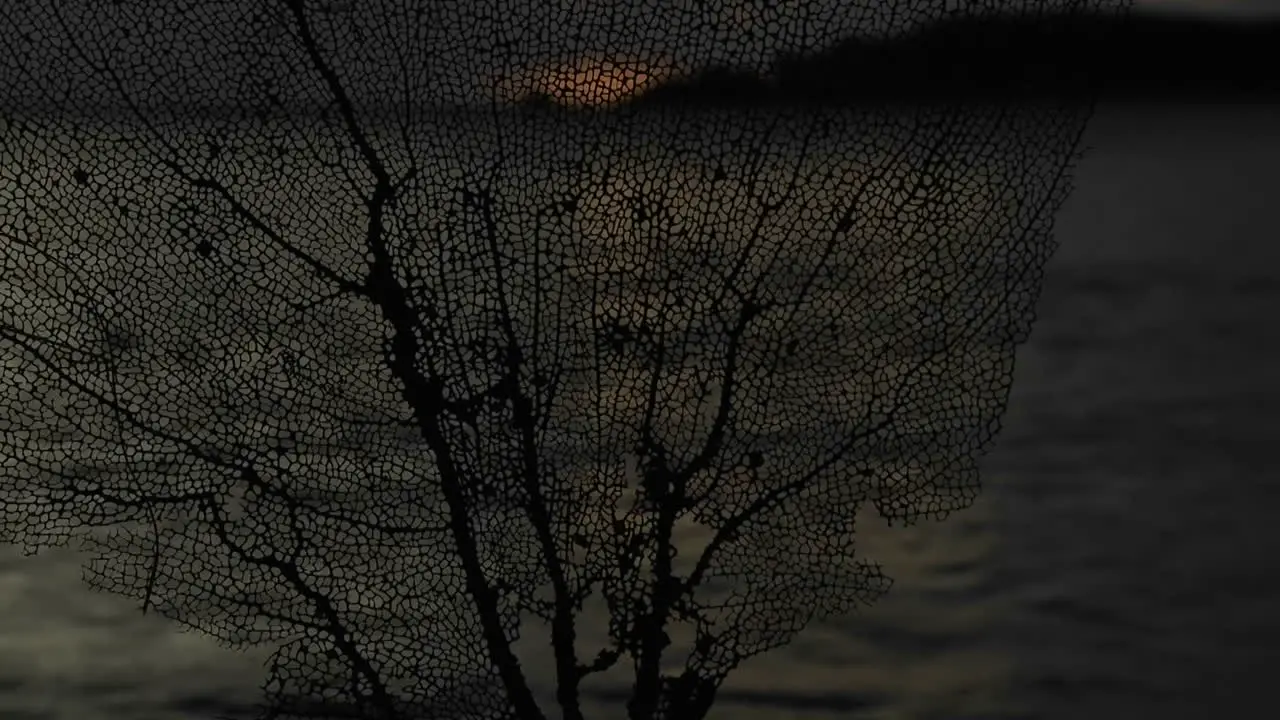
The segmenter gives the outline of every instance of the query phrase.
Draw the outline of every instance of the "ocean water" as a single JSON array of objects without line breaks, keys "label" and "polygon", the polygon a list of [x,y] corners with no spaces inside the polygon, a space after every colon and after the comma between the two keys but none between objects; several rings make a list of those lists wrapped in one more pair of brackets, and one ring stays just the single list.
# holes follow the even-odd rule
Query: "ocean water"
[{"label": "ocean water", "polygon": [[[1271,361],[1279,345],[1274,314],[1280,307],[1275,223],[1269,215],[1280,136],[1277,108],[1103,106],[1085,141],[1097,147],[1081,166],[1075,194],[1057,220],[1061,247],[1049,266],[1032,339],[1019,350],[1012,398],[994,449],[983,461],[984,491],[974,506],[938,523],[889,528],[871,511],[860,519],[860,548],[897,581],[889,595],[856,615],[816,624],[788,646],[745,663],[724,685],[713,718],[1099,718],[1232,716],[1264,700],[1266,669],[1276,665],[1280,625],[1271,608],[1277,595],[1267,561],[1277,543],[1269,502],[1279,496],[1268,459],[1278,395]],[[19,718],[209,718],[253,703],[266,651],[229,651],[205,636],[141,614],[133,601],[84,589],[79,579],[84,556],[61,548],[30,558],[4,547],[0,571],[0,716]],[[586,687],[590,717],[616,717],[623,700],[616,685]]]}]

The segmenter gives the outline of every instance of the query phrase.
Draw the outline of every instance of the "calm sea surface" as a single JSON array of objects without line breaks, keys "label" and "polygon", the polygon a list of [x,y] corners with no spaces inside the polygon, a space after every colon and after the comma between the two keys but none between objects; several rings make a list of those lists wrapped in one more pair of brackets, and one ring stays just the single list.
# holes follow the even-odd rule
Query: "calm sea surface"
[{"label": "calm sea surface", "polygon": [[[855,616],[814,625],[791,645],[748,662],[725,683],[713,718],[863,718],[879,720],[987,718],[1187,718],[1255,716],[1280,657],[1279,591],[1271,569],[1280,538],[1273,514],[1280,495],[1272,452],[1280,393],[1273,362],[1280,348],[1280,250],[1274,200],[1280,151],[1280,108],[1105,107],[1095,119],[1086,141],[1097,148],[1080,167],[1076,192],[1057,220],[1061,249],[1050,264],[1031,341],[1019,349],[1013,395],[995,449],[983,462],[985,490],[975,506],[938,523],[891,529],[869,512],[858,532],[864,548],[897,581],[889,596]],[[81,557],[63,548],[26,559],[13,547],[0,549],[0,718],[173,720],[231,713],[257,699],[265,652],[230,652],[204,636],[140,614],[132,601],[86,590],[79,581]],[[589,688],[589,717],[618,717],[621,700],[612,685]]]}]

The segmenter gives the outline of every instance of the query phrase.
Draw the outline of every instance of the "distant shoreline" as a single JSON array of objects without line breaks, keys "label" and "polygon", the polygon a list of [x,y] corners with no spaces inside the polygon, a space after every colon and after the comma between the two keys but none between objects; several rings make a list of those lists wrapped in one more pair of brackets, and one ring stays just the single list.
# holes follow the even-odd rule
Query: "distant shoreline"
[{"label": "distant shoreline", "polygon": [[1042,99],[1101,99],[1157,102],[1280,99],[1280,78],[1270,68],[1280,44],[1280,20],[1251,21],[1137,13],[1126,16],[1060,15],[1037,17],[998,15],[951,18],[888,38],[849,38],[814,54],[778,56],[766,77],[724,68],[710,68],[697,75],[665,84],[636,100],[637,104],[815,105],[836,106],[885,103],[982,102],[1012,102]]}]

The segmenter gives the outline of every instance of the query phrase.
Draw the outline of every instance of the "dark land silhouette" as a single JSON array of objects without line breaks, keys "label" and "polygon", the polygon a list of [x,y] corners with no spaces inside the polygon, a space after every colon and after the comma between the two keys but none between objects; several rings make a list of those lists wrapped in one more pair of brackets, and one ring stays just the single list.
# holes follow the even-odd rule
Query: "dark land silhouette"
[{"label": "dark land silhouette", "polygon": [[[671,102],[718,105],[862,104],[866,103],[961,100],[1035,100],[1056,97],[1146,101],[1259,100],[1280,98],[1280,80],[1270,68],[1280,42],[1280,20],[1215,19],[1174,14],[1132,13],[1126,16],[1093,14],[1024,16],[1008,15],[971,16],[948,19],[885,38],[851,37],[813,54],[779,54],[767,76],[718,66],[662,85],[635,101],[640,106],[659,106]],[[1083,61],[1077,49],[1090,48]]]}]

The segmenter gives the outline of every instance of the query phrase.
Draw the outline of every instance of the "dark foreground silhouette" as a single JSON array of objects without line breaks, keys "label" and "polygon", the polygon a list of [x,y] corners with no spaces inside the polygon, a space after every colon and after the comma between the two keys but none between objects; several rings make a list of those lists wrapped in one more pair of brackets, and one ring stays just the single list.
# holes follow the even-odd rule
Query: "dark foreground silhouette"
[{"label": "dark foreground silhouette", "polygon": [[[23,0],[0,9],[5,84],[0,101],[0,368],[0,538],[33,551],[73,541],[90,551],[86,581],[236,646],[271,644],[261,718],[582,718],[590,681],[623,677],[630,720],[704,718],[725,678],[744,660],[787,643],[809,623],[878,599],[890,582],[855,546],[855,511],[868,505],[893,522],[941,518],[972,503],[980,487],[976,462],[994,439],[1010,388],[1015,346],[1027,339],[1057,210],[1066,197],[1091,103],[1070,94],[1057,104],[1001,107],[941,102],[910,108],[777,108],[760,112],[707,112],[715,103],[628,103],[608,112],[545,114],[481,105],[467,113],[430,109],[495,68],[586,52],[583,38],[631,10],[591,2],[578,16],[552,16],[543,4],[367,2],[351,13],[308,1],[45,3]],[[828,17],[803,2],[775,10],[752,42],[768,57],[793,40],[796,17]],[[635,55],[642,32],[592,36]],[[613,92],[612,82],[582,77],[581,92]],[[667,8],[677,31],[706,21]],[[520,641],[541,652],[532,663],[515,652]]]}]

